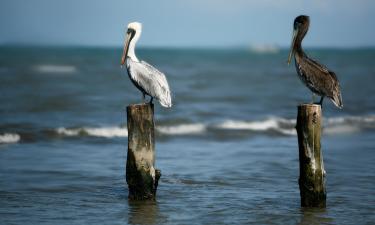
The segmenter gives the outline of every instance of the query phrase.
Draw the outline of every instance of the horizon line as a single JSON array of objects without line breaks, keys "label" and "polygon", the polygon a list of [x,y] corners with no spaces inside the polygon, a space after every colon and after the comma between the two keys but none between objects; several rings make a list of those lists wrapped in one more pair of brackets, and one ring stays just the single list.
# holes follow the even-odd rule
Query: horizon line
[{"label": "horizon line", "polygon": [[[262,44],[260,45],[234,45],[224,46],[220,45],[216,46],[208,45],[209,46],[197,45],[179,45],[181,46],[175,45],[166,46],[164,45],[140,45],[136,47],[139,49],[182,49],[184,50],[189,49],[200,50],[198,49],[227,50],[257,50],[257,48],[274,48],[277,50],[282,50],[289,49],[291,46],[282,46],[274,44]],[[124,48],[120,45],[96,45],[74,44],[46,44],[24,43],[0,43],[0,47],[15,47],[38,48],[98,48]],[[331,49],[344,50],[367,49],[375,49],[375,45],[368,45],[346,46],[340,46],[312,45],[308,45],[303,48],[310,49]]]}]

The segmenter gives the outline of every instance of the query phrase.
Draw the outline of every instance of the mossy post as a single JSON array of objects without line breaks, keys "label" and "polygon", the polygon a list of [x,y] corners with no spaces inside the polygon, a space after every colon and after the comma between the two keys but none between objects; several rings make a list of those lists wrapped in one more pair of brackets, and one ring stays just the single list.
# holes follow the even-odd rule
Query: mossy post
[{"label": "mossy post", "polygon": [[155,156],[154,123],[153,115],[154,115],[154,104],[134,104],[127,107],[128,146],[128,150],[126,168],[126,179],[129,189],[129,199],[136,200],[144,200],[155,199],[158,182],[161,175],[160,170],[155,170]]},{"label": "mossy post", "polygon": [[326,201],[325,173],[321,146],[321,110],[321,106],[314,104],[303,104],[298,106],[298,112],[296,129],[298,134],[299,154],[300,171],[299,184],[301,200],[301,207],[326,207]]}]

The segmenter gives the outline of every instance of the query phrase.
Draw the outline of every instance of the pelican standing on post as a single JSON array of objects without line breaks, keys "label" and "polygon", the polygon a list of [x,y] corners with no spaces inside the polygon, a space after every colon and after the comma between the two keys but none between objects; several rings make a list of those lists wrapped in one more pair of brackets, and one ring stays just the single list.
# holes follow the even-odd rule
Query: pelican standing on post
[{"label": "pelican standing on post", "polygon": [[296,69],[299,76],[304,84],[312,91],[313,95],[312,97],[314,103],[314,95],[316,94],[322,97],[321,98],[319,104],[322,105],[324,97],[329,97],[337,107],[342,108],[343,106],[339,82],[334,72],[330,71],[326,67],[311,59],[305,54],[301,46],[301,43],[308,30],[309,26],[309,16],[302,15],[295,18],[294,22],[294,26],[292,42],[290,51],[288,59],[288,64],[289,66],[292,56],[294,55]]},{"label": "pelican standing on post", "polygon": [[121,65],[126,64],[128,74],[130,79],[135,86],[142,92],[143,96],[143,100],[145,100],[145,95],[149,95],[151,98],[149,103],[151,104],[154,97],[158,100],[162,106],[168,108],[172,106],[170,90],[168,83],[166,79],[165,75],[152,66],[147,63],[143,61],[138,60],[135,54],[135,45],[139,38],[141,34],[142,24],[137,22],[133,22],[128,24],[127,34],[126,37],[121,61]]}]

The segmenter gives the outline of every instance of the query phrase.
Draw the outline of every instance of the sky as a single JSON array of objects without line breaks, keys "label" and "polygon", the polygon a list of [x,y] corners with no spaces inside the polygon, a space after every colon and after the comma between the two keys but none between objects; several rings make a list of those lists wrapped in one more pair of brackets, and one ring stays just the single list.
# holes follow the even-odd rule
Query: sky
[{"label": "sky", "polygon": [[0,0],[0,44],[9,44],[54,45],[63,46],[67,45],[92,46],[122,46],[126,29],[128,22],[137,21],[143,24],[142,36],[138,44],[142,46],[167,47],[227,47],[272,45],[286,47],[290,45],[293,21],[296,16],[303,14],[310,16],[310,29],[304,41],[304,46],[311,47],[356,47],[375,46],[375,1],[371,0],[222,0],[139,0],[135,1],[125,0]]}]

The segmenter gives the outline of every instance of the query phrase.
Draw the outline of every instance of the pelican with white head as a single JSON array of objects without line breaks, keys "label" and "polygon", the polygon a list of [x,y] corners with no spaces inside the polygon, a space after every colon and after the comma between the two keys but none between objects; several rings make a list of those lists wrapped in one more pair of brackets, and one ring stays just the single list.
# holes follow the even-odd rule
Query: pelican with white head
[{"label": "pelican with white head", "polygon": [[145,95],[149,95],[151,98],[149,103],[152,103],[153,98],[157,99],[163,107],[171,108],[172,104],[171,99],[171,94],[168,82],[164,74],[149,64],[144,61],[139,61],[135,54],[135,46],[137,42],[140,37],[142,30],[142,24],[138,22],[133,22],[128,24],[124,46],[123,53],[121,60],[121,65],[126,64],[126,66],[129,77],[135,86],[142,92],[144,101]]}]

